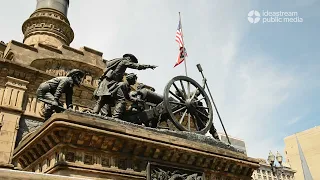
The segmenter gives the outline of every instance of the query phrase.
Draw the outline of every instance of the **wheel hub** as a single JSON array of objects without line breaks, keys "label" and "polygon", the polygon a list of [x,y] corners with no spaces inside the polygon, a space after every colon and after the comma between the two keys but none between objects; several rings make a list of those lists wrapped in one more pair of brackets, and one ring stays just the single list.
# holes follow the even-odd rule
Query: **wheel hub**
[{"label": "wheel hub", "polygon": [[187,99],[185,102],[187,108],[190,109],[194,109],[195,107],[195,101],[194,101],[191,99]]}]

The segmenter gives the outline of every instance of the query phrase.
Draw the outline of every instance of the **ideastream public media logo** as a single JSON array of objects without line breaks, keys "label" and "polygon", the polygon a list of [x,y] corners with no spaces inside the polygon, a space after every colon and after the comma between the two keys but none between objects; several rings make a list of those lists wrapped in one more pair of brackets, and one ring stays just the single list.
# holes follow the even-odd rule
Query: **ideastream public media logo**
[{"label": "ideastream public media logo", "polygon": [[299,17],[299,16],[298,12],[277,11],[274,11],[262,10],[260,14],[260,12],[255,10],[251,10],[248,14],[248,21],[253,24],[259,23],[299,23],[303,22],[303,18]]}]

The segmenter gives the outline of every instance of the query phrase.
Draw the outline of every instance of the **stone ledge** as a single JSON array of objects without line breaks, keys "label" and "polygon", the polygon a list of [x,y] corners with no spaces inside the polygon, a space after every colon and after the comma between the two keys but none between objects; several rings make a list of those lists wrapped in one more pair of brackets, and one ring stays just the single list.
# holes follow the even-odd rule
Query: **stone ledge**
[{"label": "stone ledge", "polygon": [[81,47],[80,49],[87,52],[91,53],[98,56],[102,57],[103,53],[99,51],[92,49],[88,47],[84,46],[85,47]]},{"label": "stone ledge", "polygon": [[89,180],[94,178],[81,178],[71,177],[58,175],[44,174],[40,173],[28,172],[15,170],[1,169],[0,167],[0,179],[20,180]]},{"label": "stone ledge", "polygon": [[62,49],[62,48],[73,52],[81,55],[84,55],[83,51],[70,47],[70,46],[63,45],[58,48]]},{"label": "stone ledge", "polygon": [[36,48],[25,44],[14,40],[11,40],[8,45],[9,47],[11,43],[12,44],[18,46],[22,48],[25,48],[35,52],[38,52],[38,49]]},{"label": "stone ledge", "polygon": [[126,173],[126,171],[125,170],[111,169],[113,168],[107,169],[95,169],[89,166],[84,166],[80,167],[71,163],[66,163],[61,164],[58,164],[47,173],[51,173],[67,170],[69,174],[71,172],[69,171],[74,172],[77,174],[78,174],[82,172],[89,173],[87,172],[91,172],[94,174],[102,174],[102,176],[116,176],[120,173],[125,179],[135,180],[142,179],[146,179],[146,174],[144,173],[133,173],[133,171],[130,172],[132,173]]},{"label": "stone ledge", "polygon": [[[120,170],[115,174],[122,177],[121,168],[128,174],[133,175],[140,172],[144,172],[148,162],[155,162],[172,165],[176,167],[181,167],[197,169],[212,174],[226,174],[230,177],[238,177],[244,179],[249,179],[255,169],[259,167],[258,163],[255,159],[247,157],[245,154],[238,152],[235,148],[221,145],[220,143],[211,138],[188,132],[177,132],[166,130],[153,129],[125,122],[118,119],[108,118],[104,118],[76,112],[66,111],[66,112],[54,115],[48,120],[38,129],[28,137],[23,140],[14,151],[13,162],[18,164],[25,171],[29,171],[49,173],[60,173],[65,170],[74,167],[82,169],[88,167],[96,171],[110,167]],[[62,170],[50,171],[55,167],[60,167],[63,166]],[[45,162],[51,162],[47,167]],[[136,167],[137,163],[141,164]]]},{"label": "stone ledge", "polygon": [[[12,169],[14,168],[14,165],[10,164],[8,164],[0,162],[0,171],[2,167],[3,168]],[[1,176],[0,175],[0,177],[1,177]]]},{"label": "stone ledge", "polygon": [[[51,125],[55,122],[64,122],[73,123],[79,125],[84,125],[89,128],[93,128],[110,131],[145,139],[150,139],[165,143],[174,144],[186,147],[193,148],[198,150],[205,151],[204,149],[201,149],[192,144],[189,144],[192,142],[196,144],[205,144],[208,149],[209,153],[216,153],[219,151],[211,151],[214,149],[209,150],[211,148],[223,150],[225,156],[235,157],[244,160],[248,158],[244,153],[237,149],[224,143],[207,136],[184,131],[174,131],[163,129],[158,129],[146,127],[139,125],[134,124],[114,118],[104,117],[84,113],[68,111],[68,110],[63,113],[54,114],[50,119],[46,121],[42,127],[34,134],[19,145],[16,149],[14,154],[16,154],[23,145],[29,142],[25,141],[33,140],[36,135]],[[147,135],[143,133],[155,133],[156,136],[149,138],[150,134]],[[181,143],[181,140],[187,140],[189,143]],[[255,161],[253,158],[249,158],[250,160]]]},{"label": "stone ledge", "polygon": [[[24,44],[15,40],[11,40],[7,45],[3,53],[5,55],[10,52],[14,58],[10,58],[14,61],[29,66],[33,66],[34,62],[38,60],[45,61],[49,59],[58,59],[56,60],[63,59],[70,60],[78,63],[82,63],[93,68],[102,73],[106,65],[103,61],[102,55],[103,53],[99,51],[87,47],[83,47],[79,49],[76,49],[70,46],[62,45],[56,48],[44,44],[39,43],[32,46]],[[46,51],[48,52],[38,51],[42,49],[48,50]]]},{"label": "stone ledge", "polygon": [[46,49],[50,51],[53,51],[57,53],[62,54],[62,51],[58,49],[48,45],[40,43],[37,44],[39,48],[40,47]]}]

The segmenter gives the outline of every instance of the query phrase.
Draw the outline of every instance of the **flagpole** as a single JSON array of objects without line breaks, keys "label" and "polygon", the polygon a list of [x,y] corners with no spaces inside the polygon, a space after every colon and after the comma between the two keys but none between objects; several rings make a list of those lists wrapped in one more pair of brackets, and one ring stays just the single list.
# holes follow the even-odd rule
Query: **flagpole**
[{"label": "flagpole", "polygon": [[[183,53],[184,52],[185,54],[185,49],[184,45],[183,34],[182,25],[180,11],[179,13],[179,20],[181,28],[181,36],[183,44],[182,42]],[[187,69],[186,56],[184,56],[185,73],[187,77],[188,76]]]}]

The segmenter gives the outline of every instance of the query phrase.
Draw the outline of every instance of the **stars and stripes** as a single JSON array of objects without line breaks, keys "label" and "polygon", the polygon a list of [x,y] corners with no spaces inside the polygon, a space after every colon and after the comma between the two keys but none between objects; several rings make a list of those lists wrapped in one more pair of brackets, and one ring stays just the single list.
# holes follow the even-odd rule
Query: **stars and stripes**
[{"label": "stars and stripes", "polygon": [[178,42],[179,46],[179,47],[183,47],[184,43],[183,45],[182,31],[181,25],[181,21],[179,19],[178,29],[177,27],[176,36],[176,42]]},{"label": "stars and stripes", "polygon": [[182,30],[181,21],[180,19],[179,22],[178,27],[176,33],[176,37],[175,39],[176,41],[179,45],[179,53],[177,61],[175,65],[173,66],[175,67],[183,62],[187,56],[186,48],[184,46]]}]

